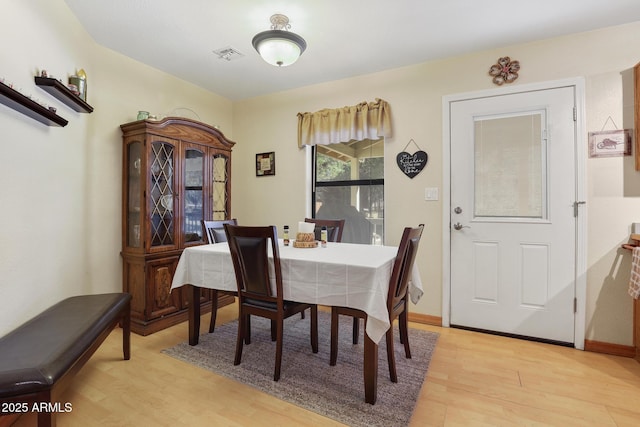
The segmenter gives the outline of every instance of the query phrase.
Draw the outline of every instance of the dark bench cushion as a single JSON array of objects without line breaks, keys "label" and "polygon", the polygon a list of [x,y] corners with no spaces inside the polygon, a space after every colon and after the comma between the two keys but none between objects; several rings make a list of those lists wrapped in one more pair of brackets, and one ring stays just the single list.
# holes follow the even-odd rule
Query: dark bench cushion
[{"label": "dark bench cushion", "polygon": [[125,293],[86,295],[68,298],[56,304],[0,339],[0,398],[50,389],[74,364],[101,334],[122,316],[124,307],[128,307],[131,296]]}]

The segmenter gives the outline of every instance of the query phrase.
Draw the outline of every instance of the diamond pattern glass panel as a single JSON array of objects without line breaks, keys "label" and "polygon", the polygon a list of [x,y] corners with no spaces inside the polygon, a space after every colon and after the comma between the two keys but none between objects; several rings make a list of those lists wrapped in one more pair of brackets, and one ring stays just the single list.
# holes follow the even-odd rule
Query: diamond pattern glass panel
[{"label": "diamond pattern glass panel", "polygon": [[172,144],[163,142],[152,142],[151,165],[151,192],[150,196],[151,238],[151,246],[155,246],[170,245],[174,244],[174,161],[174,147]]},{"label": "diamond pattern glass panel", "polygon": [[228,156],[221,154],[217,154],[212,157],[213,162],[212,185],[212,220],[221,220],[228,219],[228,200],[229,196],[227,192],[227,182],[229,173],[228,168]]}]

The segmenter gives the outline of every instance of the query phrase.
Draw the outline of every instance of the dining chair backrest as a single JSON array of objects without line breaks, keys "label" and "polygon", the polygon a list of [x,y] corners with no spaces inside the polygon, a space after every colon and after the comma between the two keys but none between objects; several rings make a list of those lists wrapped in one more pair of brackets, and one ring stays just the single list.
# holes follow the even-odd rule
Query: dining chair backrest
[{"label": "dining chair backrest", "polygon": [[310,223],[315,223],[315,228],[314,232],[316,240],[320,240],[321,227],[326,226],[327,228],[327,241],[332,242],[341,242],[344,228],[345,220],[343,219],[325,219],[309,218],[305,218],[305,222]]},{"label": "dining chair backrest", "polygon": [[202,225],[209,244],[224,242],[228,241],[227,240],[224,228],[224,224],[228,224],[237,225],[237,219],[233,219],[225,220],[202,220]]},{"label": "dining chair backrest", "polygon": [[[239,299],[241,304],[244,298],[264,301],[268,303],[276,303],[281,307],[283,302],[282,295],[282,278],[276,228],[275,226],[239,226],[231,224],[224,224],[227,239],[235,272]],[[269,249],[271,249],[275,279],[275,286],[271,287]]]},{"label": "dining chair backrest", "polygon": [[390,314],[398,304],[405,299],[409,280],[410,279],[418,248],[422,233],[424,228],[424,224],[420,224],[417,228],[405,227],[399,246],[397,254],[395,259],[389,284],[389,292],[387,298],[387,304]]}]

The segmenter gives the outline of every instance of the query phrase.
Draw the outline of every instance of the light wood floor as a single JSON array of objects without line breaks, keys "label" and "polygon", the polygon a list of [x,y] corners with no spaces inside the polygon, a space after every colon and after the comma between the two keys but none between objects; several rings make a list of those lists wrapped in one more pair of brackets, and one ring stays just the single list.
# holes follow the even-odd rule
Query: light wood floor
[{"label": "light wood floor", "polygon": [[[412,324],[416,328],[439,332],[440,336],[422,391],[411,421],[411,426],[599,426],[640,426],[640,363],[628,358],[585,352],[567,348],[459,330]],[[75,378],[61,400],[72,404],[73,412],[58,414],[58,426],[336,426],[341,425],[329,419],[288,404],[251,388],[163,355],[159,351],[187,339],[187,327],[185,323],[146,337],[132,334],[132,360],[123,362],[121,350],[121,330],[115,330]],[[218,323],[224,323],[237,317],[236,305],[219,310]],[[15,426],[35,426],[35,417],[30,415],[20,418]],[[208,324],[209,315],[203,315],[203,327]]]}]

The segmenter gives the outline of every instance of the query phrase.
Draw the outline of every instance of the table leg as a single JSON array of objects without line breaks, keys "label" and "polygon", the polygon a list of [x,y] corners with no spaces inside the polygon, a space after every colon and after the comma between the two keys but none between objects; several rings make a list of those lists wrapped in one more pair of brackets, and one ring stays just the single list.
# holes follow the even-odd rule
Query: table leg
[{"label": "table leg", "polygon": [[188,318],[189,340],[189,345],[194,346],[198,344],[200,327],[200,287],[192,285],[187,285],[188,287],[187,291],[188,305]]},{"label": "table leg", "polygon": [[376,404],[377,394],[378,358],[378,345],[371,340],[365,331],[364,338],[364,374],[365,396],[365,403]]}]

